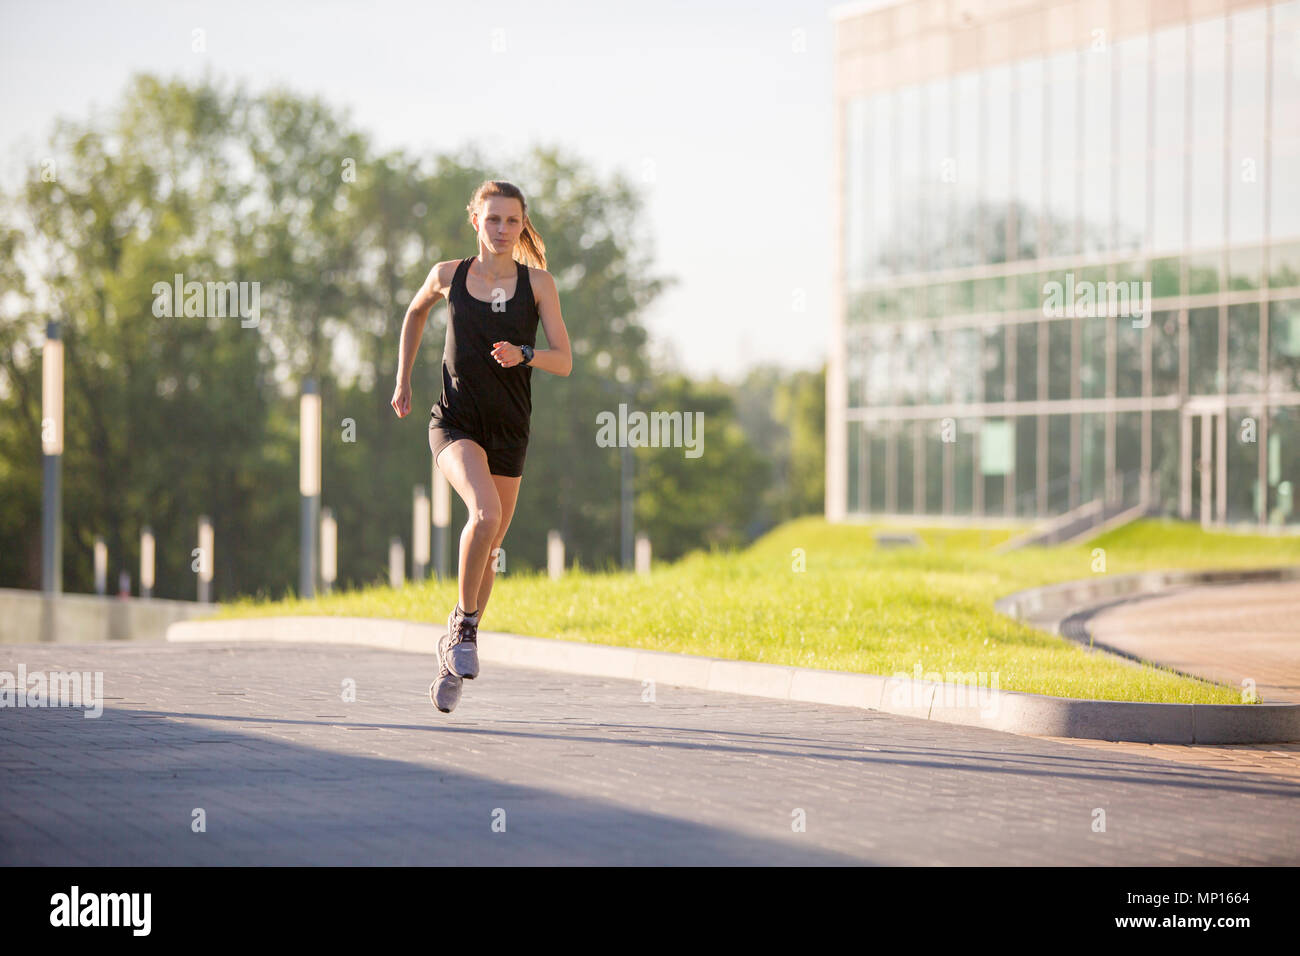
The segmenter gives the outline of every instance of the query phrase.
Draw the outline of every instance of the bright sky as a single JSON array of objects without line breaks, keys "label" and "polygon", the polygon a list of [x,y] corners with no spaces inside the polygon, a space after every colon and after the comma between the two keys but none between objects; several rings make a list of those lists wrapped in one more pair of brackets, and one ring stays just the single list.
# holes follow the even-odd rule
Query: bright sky
[{"label": "bright sky", "polygon": [[[41,152],[55,116],[82,117],[116,102],[130,73],[141,70],[197,79],[207,67],[220,76],[246,78],[255,89],[277,81],[345,108],[379,146],[432,153],[478,143],[486,155],[520,156],[532,143],[557,144],[585,159],[603,176],[619,169],[644,188],[655,272],[680,279],[644,317],[654,340],[671,349],[689,373],[735,379],[751,362],[774,361],[790,368],[814,368],[827,357],[831,271],[831,0],[669,0],[620,4],[602,0],[479,0],[456,4],[417,2],[181,2],[177,0],[0,2],[0,182],[11,190],[23,163]],[[193,30],[203,29],[206,52],[192,50]],[[467,226],[463,256],[476,251]]]}]

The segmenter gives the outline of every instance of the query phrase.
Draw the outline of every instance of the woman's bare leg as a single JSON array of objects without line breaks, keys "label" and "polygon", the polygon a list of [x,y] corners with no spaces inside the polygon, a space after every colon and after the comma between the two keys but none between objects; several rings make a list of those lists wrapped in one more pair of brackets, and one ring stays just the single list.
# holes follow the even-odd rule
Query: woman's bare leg
[{"label": "woman's bare leg", "polygon": [[513,515],[522,477],[510,477],[494,474],[490,476],[494,483],[501,505],[501,518],[499,527],[492,541],[489,559],[486,564],[478,591],[477,606],[479,613],[479,626],[482,627],[483,613],[493,587],[497,562],[496,553],[501,546]]},{"label": "woman's bare leg", "polygon": [[475,442],[468,439],[458,439],[447,446],[438,456],[437,465],[466,505],[469,517],[460,537],[458,568],[458,599],[461,607],[467,614],[479,610],[478,597],[480,586],[501,521],[502,507],[496,487],[490,474],[485,450]]}]

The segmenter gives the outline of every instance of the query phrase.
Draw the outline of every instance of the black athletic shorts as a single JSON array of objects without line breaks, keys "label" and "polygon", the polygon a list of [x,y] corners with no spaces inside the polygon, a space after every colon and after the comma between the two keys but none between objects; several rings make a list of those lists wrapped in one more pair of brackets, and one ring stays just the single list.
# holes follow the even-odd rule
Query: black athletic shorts
[{"label": "black athletic shorts", "polygon": [[481,438],[469,432],[436,421],[429,424],[429,441],[435,463],[440,452],[455,440],[462,439],[469,439],[484,447],[487,457],[490,473],[508,477],[521,477],[528,445],[506,448],[486,448]]}]

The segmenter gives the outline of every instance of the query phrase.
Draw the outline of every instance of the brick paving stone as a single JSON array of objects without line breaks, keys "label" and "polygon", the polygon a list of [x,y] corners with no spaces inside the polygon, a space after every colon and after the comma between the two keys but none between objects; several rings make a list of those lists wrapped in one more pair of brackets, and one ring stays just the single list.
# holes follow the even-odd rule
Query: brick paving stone
[{"label": "brick paving stone", "polygon": [[[16,767],[0,776],[0,863],[168,865],[337,864],[885,864],[936,865],[1295,864],[1300,861],[1300,779],[1250,767],[1227,769],[1169,759],[1169,749],[1123,750],[938,723],[851,708],[772,700],[658,685],[655,704],[641,701],[641,683],[494,666],[471,684],[451,716],[434,711],[426,692],[437,665],[430,656],[320,644],[7,645],[0,649],[0,669],[103,671],[107,704],[99,720],[62,708],[0,709],[0,764]],[[207,833],[190,832],[190,811],[201,806],[207,811]],[[356,680],[358,700],[344,704],[337,691],[346,676]],[[1105,809],[1106,833],[1092,832],[1095,808]],[[798,810],[804,812],[805,832],[791,829]],[[504,810],[505,833],[491,829]]]}]

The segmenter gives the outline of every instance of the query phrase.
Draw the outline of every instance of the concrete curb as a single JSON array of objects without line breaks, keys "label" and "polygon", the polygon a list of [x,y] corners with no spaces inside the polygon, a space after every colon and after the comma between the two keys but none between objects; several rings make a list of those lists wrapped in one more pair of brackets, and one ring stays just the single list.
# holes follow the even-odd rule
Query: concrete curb
[{"label": "concrete curb", "polygon": [[166,628],[173,622],[212,615],[218,605],[166,599],[68,593],[51,594],[23,589],[0,588],[0,644],[39,643],[77,644],[110,641],[164,642]]},{"label": "concrete curb", "polygon": [[[1079,700],[1000,690],[984,681],[965,684],[811,669],[481,631],[480,658],[484,664],[501,664],[771,698],[852,707],[1023,734],[1161,743],[1246,743],[1300,740],[1300,705],[1191,705]],[[338,617],[270,617],[173,623],[167,630],[168,642],[241,641],[347,644],[435,655],[441,627],[394,620]]]}]

